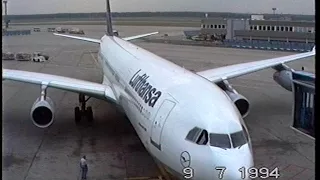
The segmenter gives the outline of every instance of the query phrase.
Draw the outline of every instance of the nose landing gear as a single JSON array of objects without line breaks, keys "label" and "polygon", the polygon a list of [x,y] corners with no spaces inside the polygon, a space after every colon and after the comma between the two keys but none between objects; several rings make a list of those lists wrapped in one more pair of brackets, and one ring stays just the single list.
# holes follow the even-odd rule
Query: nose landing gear
[{"label": "nose landing gear", "polygon": [[86,102],[92,97],[87,97],[89,98],[85,99],[85,95],[83,94],[79,94],[79,99],[80,107],[75,107],[75,122],[78,123],[80,122],[82,117],[85,116],[89,122],[92,122],[93,120],[93,114],[92,107],[90,107],[90,106],[86,108]]}]

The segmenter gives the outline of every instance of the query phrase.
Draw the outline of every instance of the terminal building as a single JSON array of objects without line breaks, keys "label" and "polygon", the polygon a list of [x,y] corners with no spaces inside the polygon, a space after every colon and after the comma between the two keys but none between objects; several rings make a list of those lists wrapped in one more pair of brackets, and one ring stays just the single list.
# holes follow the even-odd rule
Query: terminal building
[{"label": "terminal building", "polygon": [[[201,20],[201,30],[196,32],[201,35],[207,37],[212,40],[222,40],[226,46],[230,46],[248,48],[268,49],[277,50],[307,51],[310,51],[313,47],[315,43],[315,21],[290,21],[290,19],[281,19],[265,20],[262,15],[252,15],[250,19],[236,19],[214,18],[205,18]],[[185,32],[186,36],[194,35],[195,32],[189,32]]]},{"label": "terminal building", "polygon": [[236,40],[258,40],[277,41],[292,42],[296,42],[315,43],[315,22],[307,21],[299,21],[277,20],[264,20],[263,17],[258,18],[255,16],[253,14],[251,19],[234,19],[212,18],[206,18],[201,20],[201,29],[199,33],[209,35],[225,35],[225,39]]}]

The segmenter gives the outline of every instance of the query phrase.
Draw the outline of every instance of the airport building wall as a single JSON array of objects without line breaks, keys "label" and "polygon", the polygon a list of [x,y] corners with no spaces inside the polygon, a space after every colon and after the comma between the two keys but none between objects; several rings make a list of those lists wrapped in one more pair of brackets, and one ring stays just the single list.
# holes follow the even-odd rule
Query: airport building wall
[{"label": "airport building wall", "polygon": [[315,21],[299,21],[277,20],[262,20],[240,19],[233,19],[211,18],[206,18],[201,21],[201,25],[200,34],[205,35],[219,35],[224,34],[226,39],[222,40],[226,47],[250,48],[261,49],[277,50],[298,51],[310,51],[315,43]]},{"label": "airport building wall", "polygon": [[236,40],[245,39],[249,39],[264,40],[273,41],[300,42],[314,42],[315,38],[315,22],[307,21],[296,21],[274,20],[266,20],[232,19],[228,19],[216,18],[212,19],[206,18],[201,21],[201,34],[211,34],[209,35],[218,34],[225,34],[227,39],[238,39]]},{"label": "airport building wall", "polygon": [[201,28],[200,33],[203,34],[227,34],[227,21],[226,19],[218,18],[213,18],[209,19],[202,19],[201,22]]}]

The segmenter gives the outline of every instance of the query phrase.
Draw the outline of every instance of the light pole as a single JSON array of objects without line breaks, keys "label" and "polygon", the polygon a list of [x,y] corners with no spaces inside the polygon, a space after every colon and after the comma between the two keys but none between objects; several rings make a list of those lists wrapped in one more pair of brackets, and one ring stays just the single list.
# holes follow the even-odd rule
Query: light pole
[{"label": "light pole", "polygon": [[273,12],[274,17],[275,15],[276,8],[272,8]]},{"label": "light pole", "polygon": [[5,8],[5,15],[7,15],[7,0],[3,0],[3,1]]},{"label": "light pole", "polygon": [[5,28],[8,28],[7,19],[7,0],[3,0],[5,11],[4,22],[5,20]]}]

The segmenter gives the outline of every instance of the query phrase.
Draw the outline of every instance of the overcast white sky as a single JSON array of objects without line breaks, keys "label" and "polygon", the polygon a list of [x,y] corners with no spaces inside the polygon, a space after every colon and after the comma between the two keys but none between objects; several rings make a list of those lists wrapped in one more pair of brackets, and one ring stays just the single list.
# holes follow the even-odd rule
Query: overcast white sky
[{"label": "overcast white sky", "polygon": [[[276,7],[278,13],[303,14],[308,14],[315,15],[315,0],[110,0],[112,12],[126,12],[149,11],[189,11],[212,12],[229,12],[252,13],[272,13],[272,7]],[[39,14],[62,13],[91,12],[101,12],[105,11],[105,0],[8,0],[8,14]]]}]

